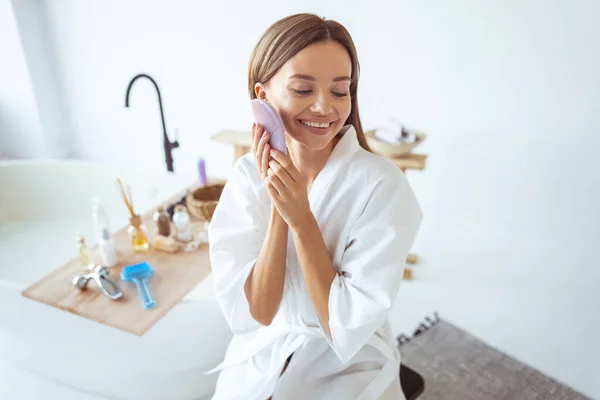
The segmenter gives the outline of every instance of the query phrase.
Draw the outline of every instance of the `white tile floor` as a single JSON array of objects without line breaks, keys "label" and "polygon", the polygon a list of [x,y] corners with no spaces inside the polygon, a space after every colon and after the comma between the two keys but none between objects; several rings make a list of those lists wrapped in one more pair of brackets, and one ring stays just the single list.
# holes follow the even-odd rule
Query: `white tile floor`
[{"label": "white tile floor", "polygon": [[[399,298],[391,314],[393,332],[411,333],[423,317],[437,310],[441,317],[461,327],[489,344],[594,398],[600,398],[600,384],[596,362],[600,357],[598,338],[600,326],[597,310],[600,303],[597,290],[600,279],[600,269],[593,264],[598,257],[590,243],[543,240],[519,237],[513,233],[510,239],[493,234],[465,239],[448,233],[443,242],[428,243],[420,242],[417,247],[422,263],[414,268],[414,280],[403,284]],[[100,400],[96,397],[81,393],[9,366],[6,361],[0,360],[0,398],[14,400]]]}]

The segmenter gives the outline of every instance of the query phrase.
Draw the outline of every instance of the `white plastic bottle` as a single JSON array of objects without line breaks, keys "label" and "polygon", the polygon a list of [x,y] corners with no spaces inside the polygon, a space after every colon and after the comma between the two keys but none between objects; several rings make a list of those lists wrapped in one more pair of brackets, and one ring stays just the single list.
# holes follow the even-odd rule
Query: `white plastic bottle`
[{"label": "white plastic bottle", "polygon": [[114,242],[111,235],[109,230],[105,229],[102,232],[102,237],[98,243],[102,264],[108,267],[114,267],[117,263],[117,258],[115,249]]},{"label": "white plastic bottle", "polygon": [[92,216],[94,223],[94,227],[102,264],[108,267],[114,267],[117,263],[117,258],[113,239],[111,233],[109,220],[104,208],[101,204],[100,199],[96,197],[93,202],[93,211]]}]

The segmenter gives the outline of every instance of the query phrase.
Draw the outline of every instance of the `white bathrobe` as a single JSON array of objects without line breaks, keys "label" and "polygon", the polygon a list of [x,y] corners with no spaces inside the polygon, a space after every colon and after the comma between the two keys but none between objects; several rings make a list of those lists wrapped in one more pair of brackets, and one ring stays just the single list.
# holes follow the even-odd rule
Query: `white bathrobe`
[{"label": "white bathrobe", "polygon": [[[269,222],[270,198],[261,180],[252,154],[248,153],[237,160],[223,191],[209,228],[210,258],[217,301],[234,334],[223,362],[209,373],[220,372],[213,400],[235,399],[264,400],[273,395],[273,400],[316,399],[391,399],[404,399],[399,382],[400,356],[389,328],[388,313],[397,295],[407,257],[422,220],[421,209],[405,176],[393,163],[360,147],[354,127],[348,124],[342,129],[343,135],[310,188],[309,201],[337,273],[331,285],[328,308],[331,339],[325,334],[307,291],[291,233],[288,237],[284,294],[277,314],[271,325],[263,326],[252,318],[244,289],[244,284],[258,258]],[[280,376],[287,358],[294,354],[285,372]]]}]

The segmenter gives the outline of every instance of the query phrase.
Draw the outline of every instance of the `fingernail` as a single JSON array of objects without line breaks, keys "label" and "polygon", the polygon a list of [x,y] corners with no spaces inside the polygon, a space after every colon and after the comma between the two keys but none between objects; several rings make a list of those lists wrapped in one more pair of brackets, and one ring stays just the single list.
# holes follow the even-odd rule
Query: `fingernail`
[{"label": "fingernail", "polygon": [[270,149],[270,154],[274,154],[275,153],[274,149]]},{"label": "fingernail", "polygon": [[253,131],[256,127],[256,123],[255,121],[252,125],[252,126]]}]

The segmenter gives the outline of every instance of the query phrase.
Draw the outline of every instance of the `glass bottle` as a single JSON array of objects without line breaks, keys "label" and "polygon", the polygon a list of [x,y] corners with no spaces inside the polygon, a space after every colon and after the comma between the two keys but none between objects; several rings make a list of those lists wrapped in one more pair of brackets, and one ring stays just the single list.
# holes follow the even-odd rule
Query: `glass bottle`
[{"label": "glass bottle", "polygon": [[77,236],[77,241],[79,249],[79,254],[80,262],[83,267],[87,267],[90,263],[90,261],[89,250],[84,237],[80,235]]},{"label": "glass bottle", "polygon": [[171,232],[171,220],[169,214],[163,209],[165,207],[159,206],[154,214],[153,219],[156,224],[157,231],[158,235],[164,236],[168,237]]},{"label": "glass bottle", "polygon": [[147,230],[144,224],[143,224],[140,216],[136,214],[129,218],[130,224],[127,230],[129,237],[130,237],[132,249],[137,252],[143,252],[147,251],[149,247],[149,243],[148,239]]},{"label": "glass bottle", "polygon": [[192,240],[191,228],[190,223],[190,217],[185,206],[180,204],[175,207],[175,211],[173,217],[173,222],[175,226],[176,234],[177,239],[184,242],[188,242]]}]

